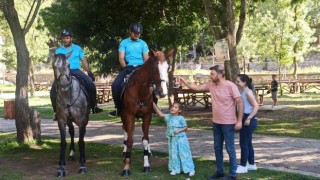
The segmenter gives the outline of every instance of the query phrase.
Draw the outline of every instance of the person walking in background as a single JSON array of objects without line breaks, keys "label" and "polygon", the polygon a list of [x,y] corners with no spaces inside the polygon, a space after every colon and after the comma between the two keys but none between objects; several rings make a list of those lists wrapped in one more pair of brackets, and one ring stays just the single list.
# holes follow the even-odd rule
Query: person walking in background
[{"label": "person walking in background", "polygon": [[[196,91],[210,91],[212,102],[213,126],[214,146],[215,154],[217,165],[217,171],[212,176],[208,177],[208,180],[218,179],[218,178],[234,180],[236,177],[237,164],[235,147],[234,138],[235,130],[240,130],[242,126],[243,108],[243,102],[239,90],[236,85],[232,82],[224,79],[224,71],[223,67],[219,65],[216,65],[210,68],[211,72],[210,73],[211,82],[199,86],[190,84],[182,78],[180,78],[180,82],[184,84],[189,88]],[[225,177],[223,162],[223,141],[225,141],[227,153],[228,153],[229,157],[230,166],[229,175]],[[236,105],[238,110],[236,113]]]},{"label": "person walking in background", "polygon": [[253,91],[252,79],[250,78],[245,74],[239,74],[236,82],[239,88],[243,102],[244,102],[244,114],[242,120],[242,127],[240,131],[240,139],[241,157],[240,164],[237,168],[237,173],[247,173],[249,169],[250,170],[257,170],[257,168],[255,164],[254,151],[253,145],[252,142],[252,137],[253,133],[256,128],[258,123],[257,124],[256,113],[258,112],[259,106],[255,98]]},{"label": "person walking in background", "polygon": [[269,91],[271,91],[271,94],[273,102],[273,107],[276,106],[277,106],[277,101],[278,85],[278,81],[276,79],[277,76],[274,74],[273,73],[272,78],[271,87]]},{"label": "person walking in background", "polygon": [[166,136],[168,139],[169,161],[168,166],[171,175],[180,174],[182,171],[189,174],[189,176],[195,176],[195,168],[187,136],[185,131],[188,129],[187,124],[185,118],[181,114],[182,110],[181,108],[181,104],[177,103],[173,104],[170,110],[170,114],[163,114],[160,110],[154,102],[153,107],[156,113],[165,120],[167,125]]},{"label": "person walking in background", "polygon": [[118,75],[115,79],[112,85],[112,94],[115,106],[115,111],[110,112],[108,116],[115,117],[121,115],[121,98],[120,100],[121,92],[121,84],[123,83],[126,76],[136,69],[142,66],[144,62],[148,60],[149,56],[148,54],[149,50],[147,45],[145,41],[139,38],[143,32],[143,26],[139,23],[135,22],[130,25],[129,30],[130,37],[127,38],[121,41],[119,48],[119,63],[123,69]]}]

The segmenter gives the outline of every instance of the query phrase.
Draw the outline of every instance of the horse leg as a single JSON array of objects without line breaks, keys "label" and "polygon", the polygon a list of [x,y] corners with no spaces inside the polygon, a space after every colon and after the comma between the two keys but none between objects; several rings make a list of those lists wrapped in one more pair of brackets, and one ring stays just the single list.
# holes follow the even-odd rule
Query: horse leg
[{"label": "horse leg", "polygon": [[149,142],[149,140],[145,139],[143,139],[142,142],[143,142],[144,150],[144,167],[143,172],[148,173],[146,172],[151,172],[151,168],[149,162],[149,158],[151,154]]},{"label": "horse leg", "polygon": [[72,122],[68,122],[70,123],[67,123],[68,129],[69,127],[69,132],[71,140],[70,148],[70,152],[68,160],[72,160],[73,162],[75,159],[75,155],[74,157],[75,152],[74,139],[75,132],[74,131],[74,127]]},{"label": "horse leg", "polygon": [[64,167],[66,165],[65,160],[65,152],[67,144],[66,139],[66,125],[60,122],[58,122],[58,124],[60,132],[60,156],[59,165],[59,169],[57,173],[57,177],[63,177],[65,176],[65,172]]},{"label": "horse leg", "polygon": [[144,168],[143,172],[148,173],[146,172],[151,172],[151,169],[149,161],[149,157],[151,156],[151,152],[149,142],[149,135],[148,137],[149,132],[149,128],[150,124],[151,116],[143,119],[142,129],[143,131],[143,136],[142,141],[144,149]]},{"label": "horse leg", "polygon": [[86,125],[83,125],[79,126],[79,141],[78,143],[80,155],[79,161],[80,165],[79,173],[84,174],[86,174],[87,170],[85,164],[86,161],[85,156],[85,146],[84,137],[86,133]]},{"label": "horse leg", "polygon": [[125,165],[122,174],[122,176],[128,176],[132,173],[130,172],[131,162],[131,151],[133,144],[133,137],[134,125],[134,121],[132,117],[132,121],[128,120],[124,126],[124,130],[127,134],[127,139],[125,143],[126,150],[124,160]]},{"label": "horse leg", "polygon": [[128,137],[128,136],[127,132],[123,129],[124,136],[123,147],[123,156],[124,158],[127,151],[127,147],[126,145]]}]

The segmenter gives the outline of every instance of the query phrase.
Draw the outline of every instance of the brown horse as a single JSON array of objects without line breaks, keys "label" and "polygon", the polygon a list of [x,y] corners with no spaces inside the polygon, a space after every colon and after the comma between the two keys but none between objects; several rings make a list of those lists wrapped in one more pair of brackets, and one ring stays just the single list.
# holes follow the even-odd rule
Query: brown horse
[{"label": "brown horse", "polygon": [[[131,160],[131,151],[133,144],[133,136],[135,124],[135,118],[141,118],[143,123],[142,125],[143,135],[142,140],[144,148],[144,172],[150,172],[151,170],[149,162],[149,157],[151,154],[149,143],[149,128],[152,117],[153,108],[153,104],[152,87],[155,86],[155,93],[161,97],[164,97],[163,90],[161,86],[163,80],[159,77],[163,77],[167,76],[167,71],[159,70],[159,63],[166,61],[168,57],[172,56],[174,50],[171,50],[167,55],[162,52],[153,52],[153,56],[150,57],[140,69],[136,70],[135,74],[129,79],[127,88],[124,93],[122,104],[122,113],[121,118],[123,123],[124,135],[124,148],[123,153],[125,157],[125,165],[122,174],[124,176],[128,176],[132,173],[130,172]],[[165,73],[165,75],[160,76],[160,73]]]},{"label": "brown horse", "polygon": [[67,59],[71,53],[67,54],[67,56],[63,54],[56,54],[53,63],[53,67],[57,91],[57,119],[58,125],[60,132],[60,137],[61,141],[60,146],[60,152],[59,169],[57,175],[59,177],[65,176],[65,172],[64,168],[65,164],[65,153],[67,144],[66,139],[66,125],[68,126],[71,139],[70,150],[70,159],[74,160],[74,153],[75,149],[74,144],[74,129],[73,122],[79,127],[79,140],[78,145],[79,147],[80,157],[79,161],[80,165],[79,173],[84,174],[87,172],[85,164],[86,161],[85,156],[85,145],[84,138],[86,131],[86,127],[88,123],[89,117],[89,104],[85,95],[84,91],[81,89],[79,81],[74,77],[70,75],[69,63]]}]

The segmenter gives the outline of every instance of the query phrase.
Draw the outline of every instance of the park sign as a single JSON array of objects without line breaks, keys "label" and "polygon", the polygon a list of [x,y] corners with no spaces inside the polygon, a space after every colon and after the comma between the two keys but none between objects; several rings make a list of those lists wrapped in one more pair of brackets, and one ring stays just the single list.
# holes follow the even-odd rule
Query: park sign
[{"label": "park sign", "polygon": [[219,40],[215,41],[214,41],[213,45],[214,57],[214,61],[217,62],[222,62],[226,60],[230,60],[229,52],[228,43],[226,38],[222,39]]}]

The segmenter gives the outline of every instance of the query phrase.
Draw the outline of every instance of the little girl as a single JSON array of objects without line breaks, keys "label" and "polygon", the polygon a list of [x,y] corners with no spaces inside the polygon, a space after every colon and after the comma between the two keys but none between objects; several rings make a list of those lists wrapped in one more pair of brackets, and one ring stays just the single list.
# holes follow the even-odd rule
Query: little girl
[{"label": "little girl", "polygon": [[180,115],[181,111],[181,105],[178,103],[174,103],[170,110],[170,114],[163,114],[159,108],[154,103],[153,106],[156,113],[161,117],[163,117],[167,124],[166,136],[168,139],[169,161],[168,167],[171,175],[179,174],[183,171],[185,173],[189,173],[189,176],[194,176],[195,172],[195,169],[190,148],[187,136],[185,132],[187,129],[187,125],[186,121],[184,117]]}]

